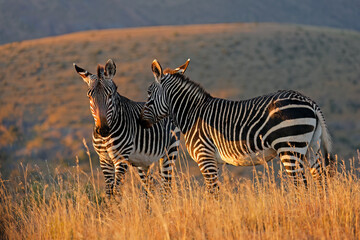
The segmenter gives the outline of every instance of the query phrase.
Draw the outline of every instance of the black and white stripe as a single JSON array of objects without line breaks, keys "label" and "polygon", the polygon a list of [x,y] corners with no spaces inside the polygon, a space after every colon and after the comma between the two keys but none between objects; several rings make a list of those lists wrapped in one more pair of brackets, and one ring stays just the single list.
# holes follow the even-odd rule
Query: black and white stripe
[{"label": "black and white stripe", "polygon": [[180,137],[180,132],[171,121],[169,118],[165,118],[148,129],[142,127],[139,120],[141,111],[144,105],[142,102],[135,102],[119,94],[116,86],[112,79],[116,72],[116,68],[115,64],[112,60],[108,60],[105,67],[99,65],[97,71],[96,75],[90,73],[74,64],[75,68],[78,73],[89,86],[88,95],[90,102],[90,109],[95,121],[95,125],[93,133],[93,145],[100,158],[100,164],[105,178],[106,186],[106,193],[109,197],[114,192],[114,188],[118,191],[128,167],[128,163],[136,167],[143,182],[147,184],[148,176],[148,170],[151,164],[160,159],[160,172],[163,182],[163,190],[170,190],[173,169],[177,156]]},{"label": "black and white stripe", "polygon": [[[300,181],[306,184],[304,169],[307,161],[310,167],[310,171],[317,180],[321,180],[325,167],[330,164],[331,140],[322,114],[315,102],[299,93],[294,91],[280,91],[271,94],[242,101],[232,101],[213,97],[197,84],[182,74],[186,69],[188,62],[182,72],[170,71],[163,71],[159,63],[155,59],[152,68],[156,80],[149,88],[149,98],[143,109],[142,119],[150,125],[165,117],[170,116],[184,135],[188,152],[197,163],[211,192],[218,190],[218,163],[226,163],[238,166],[248,166],[260,164],[279,156],[288,174],[296,184]],[[319,154],[321,141],[323,142],[325,153],[325,164],[322,163]]]}]

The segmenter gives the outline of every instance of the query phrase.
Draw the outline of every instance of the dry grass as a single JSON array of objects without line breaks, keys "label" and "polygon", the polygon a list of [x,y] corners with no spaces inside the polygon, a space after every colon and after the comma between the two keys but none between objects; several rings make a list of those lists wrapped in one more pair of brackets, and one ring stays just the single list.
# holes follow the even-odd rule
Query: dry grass
[{"label": "dry grass", "polygon": [[[2,86],[0,120],[0,176],[2,180],[0,194],[0,237],[5,235],[12,239],[126,238],[219,239],[275,238],[280,239],[330,238],[334,239],[359,238],[360,186],[357,168],[360,156],[354,164],[344,163],[351,172],[343,171],[331,182],[328,197],[324,200],[317,195],[315,189],[295,191],[275,170],[259,174],[256,169],[255,179],[240,180],[239,176],[252,176],[252,168],[231,167],[229,172],[224,169],[220,199],[216,202],[204,195],[204,188],[197,168],[191,159],[182,169],[180,165],[173,196],[168,202],[166,209],[162,207],[162,201],[156,185],[154,195],[149,204],[151,210],[147,211],[147,202],[140,189],[140,182],[134,173],[128,174],[121,200],[109,202],[104,201],[103,175],[95,169],[99,167],[98,159],[93,161],[95,176],[90,175],[91,170],[81,141],[83,137],[89,140],[93,123],[86,94],[86,86],[72,68],[73,61],[91,71],[99,63],[104,63],[109,58],[114,58],[118,67],[115,79],[120,93],[138,101],[145,100],[147,87],[153,80],[150,68],[151,61],[157,57],[163,66],[175,67],[190,57],[192,62],[187,73],[192,79],[200,83],[215,96],[234,99],[243,99],[282,89],[296,89],[317,101],[323,110],[333,136],[335,152],[344,156],[353,155],[359,145],[359,126],[360,106],[358,102],[359,90],[360,34],[356,32],[289,25],[267,24],[222,24],[211,25],[130,29],[85,32],[57,37],[4,45],[0,47],[0,82]],[[17,169],[19,161],[34,163]],[[72,158],[77,155],[80,160],[79,165],[74,165]]]},{"label": "dry grass", "polygon": [[[181,170],[177,173],[172,196],[164,203],[155,181],[152,197],[149,202],[142,193],[140,181],[134,171],[130,172],[124,185],[122,198],[110,201],[104,199],[101,174],[87,175],[77,164],[66,173],[44,174],[39,171],[35,174],[29,174],[28,167],[21,166],[21,176],[13,180],[1,182],[0,193],[0,234],[10,239],[360,239],[360,194],[359,169],[352,167],[347,171],[340,165],[338,174],[330,181],[328,195],[320,194],[311,184],[308,190],[302,188],[296,189],[283,177],[283,173],[274,171],[273,168],[265,168],[264,172],[254,172],[254,180],[234,179],[225,171],[223,176],[219,201],[205,194],[203,185],[190,176],[186,166],[180,166]],[[351,161],[353,166],[360,161],[360,155]]]}]

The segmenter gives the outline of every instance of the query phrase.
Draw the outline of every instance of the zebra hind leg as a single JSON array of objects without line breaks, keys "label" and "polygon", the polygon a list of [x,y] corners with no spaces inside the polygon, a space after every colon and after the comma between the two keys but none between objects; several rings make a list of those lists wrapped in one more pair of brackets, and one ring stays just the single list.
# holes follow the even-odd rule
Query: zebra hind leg
[{"label": "zebra hind leg", "polygon": [[149,173],[149,169],[147,168],[137,167],[138,173],[140,178],[143,185],[143,190],[144,194],[149,201],[149,193],[151,193],[151,188],[153,179],[151,175]]},{"label": "zebra hind leg", "polygon": [[297,152],[291,151],[285,151],[279,153],[280,159],[288,175],[292,180],[295,185],[295,186],[299,186],[299,184],[303,184],[307,189],[307,181],[305,176],[304,167],[304,160],[305,158],[303,154]]},{"label": "zebra hind leg", "polygon": [[217,200],[219,192],[218,173],[218,168],[217,163],[214,157],[214,156],[207,155],[203,154],[198,154],[200,155],[198,158],[197,163],[204,178],[208,192],[213,195],[214,195]]},{"label": "zebra hind leg", "polygon": [[171,188],[173,171],[175,164],[175,160],[173,159],[168,159],[166,156],[164,159],[160,159],[159,164],[159,168],[161,179],[161,188],[160,190],[162,195],[164,196],[168,195],[171,191]]},{"label": "zebra hind leg", "polygon": [[322,156],[320,152],[320,150],[319,149],[316,153],[310,154],[309,154],[311,158],[312,162],[310,169],[311,174],[315,182],[318,189],[324,189],[326,192],[328,188],[328,177],[334,176],[335,172],[334,160],[332,156]]}]

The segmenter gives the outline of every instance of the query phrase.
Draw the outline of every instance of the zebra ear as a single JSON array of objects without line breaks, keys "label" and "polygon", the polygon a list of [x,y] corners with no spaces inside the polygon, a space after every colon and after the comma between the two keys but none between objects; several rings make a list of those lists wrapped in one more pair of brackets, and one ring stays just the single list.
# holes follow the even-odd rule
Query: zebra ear
[{"label": "zebra ear", "polygon": [[110,59],[106,62],[105,69],[105,76],[110,77],[108,78],[113,78],[116,72],[116,67],[115,62],[111,59]]},{"label": "zebra ear", "polygon": [[90,79],[91,81],[90,77],[92,74],[82,68],[78,67],[74,62],[73,65],[74,66],[76,71],[89,86],[90,84]]},{"label": "zebra ear", "polygon": [[155,59],[154,61],[153,59],[152,66],[152,71],[154,75],[155,79],[159,84],[163,75],[163,71],[161,66],[159,62]]},{"label": "zebra ear", "polygon": [[190,60],[190,57],[184,64],[179,67],[173,70],[177,73],[179,73],[184,74],[189,64]]},{"label": "zebra ear", "polygon": [[105,75],[105,70],[104,66],[103,66],[99,64],[98,63],[97,70],[97,75],[99,79],[103,79]]}]

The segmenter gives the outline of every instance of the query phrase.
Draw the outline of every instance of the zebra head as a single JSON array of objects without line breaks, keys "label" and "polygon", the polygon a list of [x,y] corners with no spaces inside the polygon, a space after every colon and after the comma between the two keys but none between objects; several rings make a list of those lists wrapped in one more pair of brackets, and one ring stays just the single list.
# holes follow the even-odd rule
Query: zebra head
[{"label": "zebra head", "polygon": [[141,124],[146,128],[150,127],[155,123],[168,116],[169,116],[169,108],[166,93],[163,84],[165,80],[176,74],[183,74],[186,70],[188,66],[190,59],[187,60],[186,63],[177,68],[173,69],[168,68],[163,71],[161,66],[159,62],[155,59],[152,64],[152,70],[155,80],[148,88],[148,99],[143,108],[141,115]]},{"label": "zebra head", "polygon": [[117,93],[117,87],[112,79],[116,72],[116,66],[113,60],[109,59],[106,64],[105,67],[101,65],[98,65],[97,70],[97,74],[95,75],[81,68],[74,64],[75,69],[89,87],[87,94],[89,98],[90,104],[90,109],[95,122],[95,132],[103,137],[107,137],[109,135],[113,120],[115,104],[114,99]]}]

